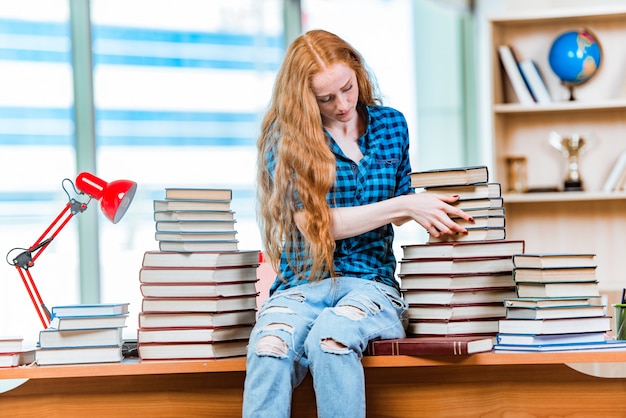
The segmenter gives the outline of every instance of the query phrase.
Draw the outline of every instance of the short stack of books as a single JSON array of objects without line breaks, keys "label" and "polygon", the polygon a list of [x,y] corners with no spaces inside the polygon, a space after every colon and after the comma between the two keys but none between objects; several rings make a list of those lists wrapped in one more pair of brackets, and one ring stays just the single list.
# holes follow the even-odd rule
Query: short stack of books
[{"label": "short stack of books", "polygon": [[140,289],[143,297],[137,337],[138,355],[142,360],[189,359],[209,359],[244,355],[251,330],[256,321],[257,275],[261,254],[258,250],[238,250],[234,230],[235,216],[230,207],[232,191],[228,189],[178,189],[168,188],[165,200],[155,201],[155,217],[159,250],[145,252],[139,273]]},{"label": "short stack of books", "polygon": [[473,216],[475,222],[471,223],[459,218],[454,220],[468,230],[467,236],[461,234],[453,236],[447,235],[437,238],[430,235],[429,242],[455,241],[474,241],[501,240],[506,238],[505,217],[501,187],[500,183],[489,182],[488,168],[484,166],[472,166],[455,168],[432,170],[411,173],[411,186],[415,188],[424,188],[426,193],[431,193],[451,195],[458,195],[459,199],[453,205]]},{"label": "short stack of books", "polygon": [[399,274],[404,299],[409,305],[407,335],[417,337],[445,336],[450,337],[482,335],[496,337],[499,321],[505,317],[504,299],[516,297],[515,284],[513,277],[513,255],[524,253],[524,240],[506,240],[505,227],[505,216],[499,183],[489,183],[487,166],[473,166],[411,173],[412,187],[425,189],[424,193],[435,193],[459,196],[459,200],[454,204],[474,217],[475,223],[455,219],[468,230],[469,234],[438,238],[430,237],[428,243],[403,246],[403,257],[399,264]]},{"label": "short stack of books", "polygon": [[19,336],[0,336],[0,368],[16,367],[33,363],[35,360],[35,349],[24,349],[23,344],[23,337]]},{"label": "short stack of books", "polygon": [[51,318],[50,325],[47,329],[40,331],[38,344],[39,348],[36,352],[36,362],[40,365],[53,365],[74,364],[119,362],[123,360],[122,347],[122,331],[125,326],[129,310],[129,303],[104,303],[100,304],[83,304],[53,307],[51,311]]},{"label": "short stack of books", "polygon": [[165,188],[165,198],[153,201],[155,225],[156,229],[155,238],[159,243],[159,249],[163,251],[225,251],[238,249],[238,242],[236,235],[234,213],[231,208],[232,189],[180,188]]},{"label": "short stack of books", "polygon": [[517,287],[518,297],[505,300],[506,318],[500,321],[495,350],[499,352],[544,351],[560,351],[625,348],[626,342],[613,342],[604,335],[611,329],[611,318],[606,315],[606,307],[600,302],[598,284],[595,274],[596,263],[594,254],[567,254],[544,253],[540,254],[521,254],[513,256],[514,268],[514,277]]}]

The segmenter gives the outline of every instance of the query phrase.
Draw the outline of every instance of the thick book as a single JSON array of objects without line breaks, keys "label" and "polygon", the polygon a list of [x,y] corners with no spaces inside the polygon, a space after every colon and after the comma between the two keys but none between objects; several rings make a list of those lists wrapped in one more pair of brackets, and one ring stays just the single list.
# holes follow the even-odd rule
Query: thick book
[{"label": "thick book", "polygon": [[155,211],[153,217],[156,222],[205,222],[228,221],[235,221],[235,212],[231,210],[167,210],[165,211]]},{"label": "thick book", "polygon": [[236,251],[238,248],[238,240],[219,240],[197,241],[163,241],[162,239],[159,243],[159,250],[164,252],[168,251],[173,252],[199,252],[222,251],[222,252],[229,251]]},{"label": "thick book", "polygon": [[166,233],[164,232],[173,233],[214,233],[235,232],[235,220],[202,221],[196,220],[194,221],[156,221],[155,226],[157,232]]},{"label": "thick book", "polygon": [[29,365],[35,362],[36,349],[30,349],[28,350],[12,352],[0,352],[0,368],[5,368],[16,367],[25,365]]},{"label": "thick book", "polygon": [[517,282],[517,291],[518,297],[600,297],[598,282],[572,282],[550,283]]},{"label": "thick book", "polygon": [[249,295],[254,295],[257,293],[256,280],[248,282],[224,283],[146,283],[140,284],[140,292],[144,297],[161,298],[188,297],[227,297]]},{"label": "thick book", "polygon": [[174,200],[153,200],[153,208],[154,212],[164,211],[187,210],[193,211],[204,210],[231,210],[231,200],[210,200],[180,199]]},{"label": "thick book", "polygon": [[208,242],[218,241],[222,242],[227,241],[235,241],[236,239],[237,232],[233,230],[233,231],[200,232],[155,232],[155,240],[160,241],[170,241],[193,242]]},{"label": "thick book", "polygon": [[508,256],[512,257],[513,255],[523,253],[525,248],[525,242],[522,240],[498,240],[500,241],[476,242],[461,242],[455,241],[439,243],[433,243],[406,245],[402,246],[403,254],[403,259],[426,258],[450,258],[473,257],[487,257]]},{"label": "thick book", "polygon": [[212,312],[235,311],[255,309],[257,306],[256,295],[248,295],[240,297],[228,297],[206,298],[192,297],[194,298],[144,298],[142,301],[142,312],[153,312],[157,313],[172,312]]},{"label": "thick book", "polygon": [[51,316],[53,317],[57,316],[66,317],[75,316],[76,317],[104,315],[114,315],[129,314],[129,303],[102,303],[100,304],[81,304],[58,306],[53,306],[51,310]]},{"label": "thick book", "polygon": [[506,79],[508,79],[511,85],[519,103],[527,105],[534,104],[535,102],[524,80],[519,67],[518,62],[510,45],[498,45],[498,54],[506,75]]},{"label": "thick book", "polygon": [[427,336],[434,335],[438,335],[442,336],[447,335],[451,336],[470,335],[491,335],[495,337],[498,331],[499,319],[479,319],[471,320],[449,321],[424,320],[416,321],[409,319],[409,323],[407,329],[407,335],[413,336],[418,335]]},{"label": "thick book", "polygon": [[50,321],[50,327],[59,330],[89,329],[92,328],[117,328],[125,326],[128,314],[123,314],[121,315],[109,315],[87,316],[78,317],[76,316],[66,316],[68,317],[56,316],[52,317]]},{"label": "thick book", "polygon": [[472,210],[480,210],[498,208],[503,208],[504,201],[502,197],[495,197],[491,198],[482,198],[468,199],[458,200],[450,205],[465,211]]},{"label": "thick book", "polygon": [[238,325],[253,325],[256,321],[256,311],[251,309],[247,310],[224,312],[201,312],[161,313],[140,312],[138,316],[138,324],[140,329],[165,328],[199,328],[226,327]]},{"label": "thick book", "polygon": [[149,251],[145,252],[143,257],[142,266],[147,267],[214,267],[247,266],[259,264],[261,255],[260,251],[255,250],[247,251],[242,250],[224,252],[220,251],[206,252],[183,253],[156,251]]},{"label": "thick book", "polygon": [[508,256],[500,256],[496,257],[484,257],[444,258],[400,259],[399,275],[415,274],[438,273],[488,273],[512,271],[513,269],[512,257]]},{"label": "thick book", "polygon": [[556,352],[579,351],[618,350],[622,351],[626,350],[626,341],[620,340],[608,340],[608,339],[601,342],[579,343],[540,345],[510,345],[498,344],[493,347],[498,352]]},{"label": "thick book", "polygon": [[505,318],[506,313],[506,309],[500,301],[495,303],[483,304],[451,305],[410,305],[407,312],[409,319],[420,320],[459,320],[468,319],[491,318],[496,318],[500,319]]},{"label": "thick book", "polygon": [[123,358],[121,346],[98,346],[96,347],[83,347],[61,348],[54,348],[40,349],[36,351],[36,361],[40,366],[51,365],[85,364],[94,363],[108,363],[121,362]]},{"label": "thick book", "polygon": [[515,283],[511,272],[501,272],[499,273],[453,274],[428,274],[400,275],[401,285],[402,289],[425,290],[437,290],[435,289],[446,290],[479,289],[498,288],[513,288]]},{"label": "thick book", "polygon": [[174,329],[138,329],[137,340],[139,344],[152,343],[197,343],[218,342],[240,340],[248,340],[252,329],[252,325],[246,325],[244,326],[236,326],[216,328],[190,328],[186,329],[182,328]]},{"label": "thick book", "polygon": [[62,348],[77,347],[122,345],[122,328],[112,328],[65,330],[61,330],[50,328],[39,331],[39,346],[42,348]]},{"label": "thick book", "polygon": [[513,271],[515,282],[522,282],[548,283],[557,282],[590,282],[596,280],[596,267],[582,267],[560,268],[527,268],[515,267]]},{"label": "thick book", "polygon": [[542,104],[552,103],[552,97],[549,91],[542,75],[535,61],[531,59],[527,59],[519,62],[519,68],[523,78],[535,102]]},{"label": "thick book", "polygon": [[483,352],[491,351],[494,342],[492,337],[471,337],[427,337],[405,338],[385,340],[374,340],[369,343],[367,353],[369,355],[406,355],[413,356],[436,355],[465,355]]},{"label": "thick book", "polygon": [[219,283],[236,282],[257,281],[257,266],[242,266],[240,267],[142,267],[139,271],[139,281],[142,283],[201,283],[214,282]]},{"label": "thick book", "polygon": [[467,185],[479,183],[488,183],[489,175],[487,166],[469,166],[467,167],[460,167],[428,170],[410,173],[411,185],[412,188],[422,188],[442,186],[448,186]]},{"label": "thick book", "polygon": [[557,307],[535,308],[514,308],[510,307],[506,308],[506,319],[548,319],[565,318],[588,317],[602,316],[605,315],[605,305],[582,305],[580,306]]},{"label": "thick book", "polygon": [[521,319],[504,319],[499,321],[499,333],[510,334],[562,334],[575,333],[598,332],[605,332],[611,330],[611,318],[606,315],[601,317],[578,318],[542,319],[535,320]]},{"label": "thick book", "polygon": [[501,197],[501,183],[485,183],[473,185],[451,186],[435,187],[426,189],[425,193],[429,193],[449,195],[458,195],[460,200],[476,199],[495,198]]},{"label": "thick book", "polygon": [[586,306],[591,305],[593,298],[583,297],[582,298],[576,297],[551,297],[549,298],[541,297],[535,298],[516,298],[506,299],[504,302],[506,307],[519,308],[531,308],[536,309],[540,308],[559,307]]},{"label": "thick book", "polygon": [[0,353],[13,353],[17,352],[22,351],[23,343],[23,337],[15,335],[16,336],[10,336],[0,336]]},{"label": "thick book", "polygon": [[173,187],[165,189],[165,199],[189,199],[212,200],[218,200],[223,201],[232,199],[232,189],[210,188],[176,188]]},{"label": "thick book", "polygon": [[466,228],[468,234],[463,234],[459,233],[451,235],[447,234],[436,237],[430,235],[428,241],[430,243],[445,242],[458,242],[479,241],[506,240],[506,229],[503,227],[484,227],[482,228]]},{"label": "thick book", "polygon": [[531,334],[515,334],[499,333],[496,338],[497,344],[518,345],[539,345],[562,344],[575,344],[595,342],[601,342],[605,340],[606,336],[604,331],[597,332],[592,332],[580,333],[543,335]]},{"label": "thick book", "polygon": [[580,267],[588,267],[595,268],[597,265],[595,254],[575,253],[527,253],[525,254],[516,254],[513,258],[513,260],[515,267],[524,268],[557,268]]},{"label": "thick book", "polygon": [[[473,217],[505,217],[505,207],[497,207],[479,208],[467,207],[462,210],[468,214]],[[452,216],[451,219],[456,220],[460,218]]]},{"label": "thick book", "polygon": [[518,296],[514,288],[504,288],[502,289],[484,289],[474,290],[470,289],[456,290],[404,290],[403,295],[404,301],[410,305],[432,304],[436,305],[489,303],[502,302],[506,299]]},{"label": "thick book", "polygon": [[138,353],[141,360],[180,360],[203,359],[212,359],[232,357],[246,356],[248,340],[239,340],[233,341],[213,343],[202,343],[198,344],[192,343],[161,343],[150,343],[138,344]]}]

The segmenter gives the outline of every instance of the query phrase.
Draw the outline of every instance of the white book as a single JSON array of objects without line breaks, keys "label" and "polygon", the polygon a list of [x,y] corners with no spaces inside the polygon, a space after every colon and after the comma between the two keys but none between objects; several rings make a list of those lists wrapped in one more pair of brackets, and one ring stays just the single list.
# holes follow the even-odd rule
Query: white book
[{"label": "white book", "polygon": [[617,189],[620,178],[624,172],[626,167],[626,150],[621,152],[613,166],[603,186],[603,192],[611,192]]},{"label": "white book", "polygon": [[510,46],[506,45],[499,45],[498,50],[499,56],[508,78],[513,88],[518,100],[522,104],[534,104],[535,102],[525,82],[520,70],[516,59]]},{"label": "white book", "polygon": [[538,104],[552,103],[552,98],[543,78],[534,60],[529,59],[520,61],[519,68],[524,79],[532,95]]}]

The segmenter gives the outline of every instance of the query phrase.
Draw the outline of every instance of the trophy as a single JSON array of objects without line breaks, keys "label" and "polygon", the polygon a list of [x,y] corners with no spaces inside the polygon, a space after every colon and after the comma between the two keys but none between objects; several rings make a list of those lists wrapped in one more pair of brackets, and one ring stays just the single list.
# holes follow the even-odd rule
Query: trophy
[{"label": "trophy", "polygon": [[591,145],[589,141],[577,134],[569,136],[562,136],[556,132],[552,131],[549,136],[549,141],[550,145],[562,153],[567,160],[567,171],[564,183],[564,191],[583,191],[583,183],[580,177],[580,173],[579,158],[581,153]]}]

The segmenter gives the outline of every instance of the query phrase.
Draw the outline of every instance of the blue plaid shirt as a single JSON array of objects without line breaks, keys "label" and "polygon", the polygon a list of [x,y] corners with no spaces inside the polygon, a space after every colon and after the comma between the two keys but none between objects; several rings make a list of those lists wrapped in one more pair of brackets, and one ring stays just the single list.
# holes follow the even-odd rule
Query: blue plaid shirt
[{"label": "blue plaid shirt", "polygon": [[[330,207],[348,207],[364,205],[381,201],[411,192],[410,183],[409,138],[406,120],[400,112],[392,108],[380,106],[367,107],[368,121],[366,133],[357,140],[363,157],[358,164],[346,157],[340,148],[328,133],[329,145],[336,157],[336,182],[329,192],[327,199]],[[394,234],[392,224],[388,224],[374,230],[354,237],[338,240],[334,254],[334,267],[336,276],[347,276],[377,281],[394,287],[399,288],[395,275],[396,261],[392,247]],[[286,251],[304,253],[301,243],[287,243],[281,260],[280,267],[284,280],[277,278],[270,289],[271,293],[309,282],[305,279],[297,278],[288,264]],[[273,162],[269,168],[273,172]]]}]

